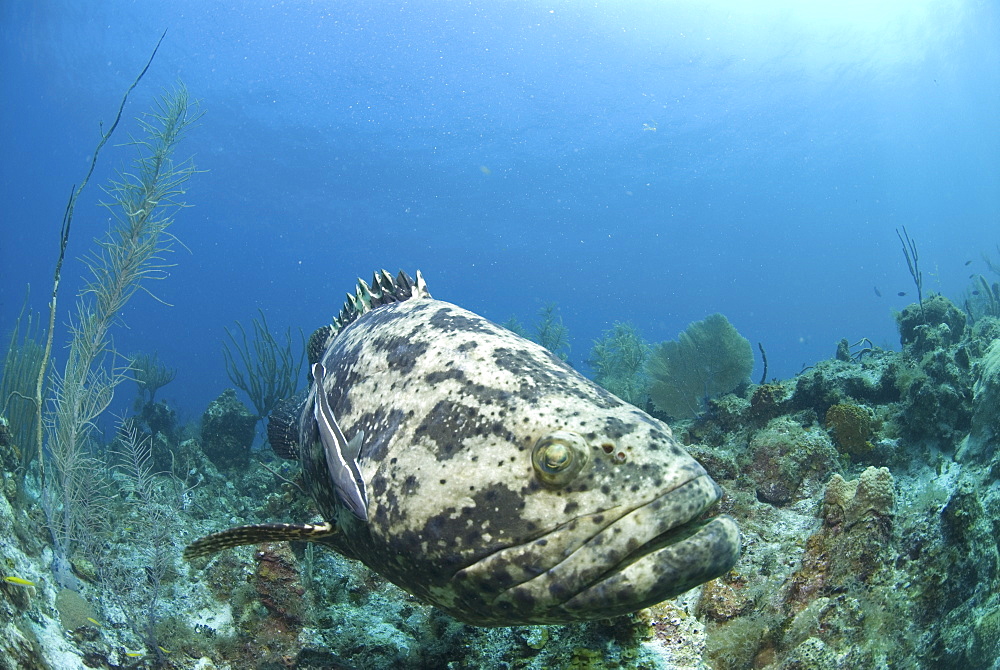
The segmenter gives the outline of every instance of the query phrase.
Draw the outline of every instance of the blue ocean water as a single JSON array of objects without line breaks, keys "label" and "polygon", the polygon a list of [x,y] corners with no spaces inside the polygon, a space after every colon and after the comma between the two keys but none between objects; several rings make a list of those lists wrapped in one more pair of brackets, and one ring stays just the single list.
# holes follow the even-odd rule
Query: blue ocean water
[{"label": "blue ocean water", "polygon": [[[905,226],[918,245],[926,292],[941,291],[959,304],[974,272],[986,272],[981,254],[1000,254],[1000,8],[992,1],[935,0],[896,2],[367,2],[51,2],[5,2],[0,9],[0,129],[5,158],[0,163],[0,333],[14,325],[29,283],[31,307],[44,311],[58,249],[59,224],[72,186],[82,179],[101,131],[163,31],[167,34],[148,72],[132,94],[113,144],[123,144],[158,94],[182,81],[206,113],[178,150],[204,171],[192,177],[172,231],[179,240],[167,278],[149,287],[164,304],[141,293],[129,302],[113,337],[119,351],[153,351],[179,374],[160,394],[192,419],[228,385],[221,351],[224,329],[264,311],[273,329],[312,329],[330,321],[356,279],[378,268],[422,270],[433,294],[500,322],[515,314],[528,325],[547,302],[556,302],[571,336],[570,362],[584,371],[591,343],[616,321],[631,321],[650,342],[674,338],[688,323],[720,311],[769,356],[768,376],[787,377],[832,353],[841,337],[899,347],[892,313],[913,301],[915,291],[894,229]],[[80,260],[108,227],[99,188],[133,157],[129,147],[109,145],[77,207],[61,289],[57,357],[69,338],[65,325],[86,271]]]}]

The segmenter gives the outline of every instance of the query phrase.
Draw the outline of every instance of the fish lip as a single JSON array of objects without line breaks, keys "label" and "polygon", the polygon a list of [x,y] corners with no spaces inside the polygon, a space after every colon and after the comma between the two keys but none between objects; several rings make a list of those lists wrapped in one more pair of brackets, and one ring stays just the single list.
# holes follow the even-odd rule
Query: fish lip
[{"label": "fish lip", "polygon": [[648,516],[657,512],[660,505],[691,485],[710,484],[714,491],[698,504],[687,517],[678,523],[666,527],[633,549],[617,564],[608,570],[606,574],[611,575],[616,573],[652,552],[684,541],[694,534],[711,520],[708,516],[711,510],[722,497],[721,489],[707,474],[696,477],[636,508],[622,518],[634,515]]},{"label": "fish lip", "polygon": [[[725,515],[705,520],[706,512],[721,499],[722,491],[710,477],[703,472],[620,515],[535,578],[509,587],[494,603],[525,611],[540,599],[550,602],[544,612],[534,611],[529,615],[534,623],[602,618],[635,611],[683,592],[728,570],[739,555],[739,533],[734,521]],[[703,555],[696,555],[692,548],[700,548]]]},{"label": "fish lip", "polygon": [[[665,534],[674,538],[655,538],[592,584],[577,593],[561,605],[562,611],[581,619],[607,618],[638,610],[679,595],[695,587],[724,574],[734,565],[740,556],[741,536],[735,521],[726,514],[707,518],[700,516]],[[635,588],[636,583],[644,585],[642,589]]]},{"label": "fish lip", "polygon": [[[722,489],[706,474],[699,474],[624,514],[597,533],[576,551],[589,550],[595,553],[598,548],[605,547],[609,550],[602,553],[608,558],[615,554],[619,556],[618,560],[605,560],[605,571],[589,580],[591,585],[597,583],[618,572],[651,552],[685,540],[705,523],[705,516],[722,496]],[[627,538],[618,540],[615,535]]]}]

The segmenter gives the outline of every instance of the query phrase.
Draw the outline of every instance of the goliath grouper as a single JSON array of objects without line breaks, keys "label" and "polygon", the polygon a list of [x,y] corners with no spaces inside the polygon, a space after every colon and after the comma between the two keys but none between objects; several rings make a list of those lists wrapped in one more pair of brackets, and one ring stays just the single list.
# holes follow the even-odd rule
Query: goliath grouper
[{"label": "goliath grouper", "polygon": [[305,402],[293,403],[295,412],[275,411],[269,420],[269,437],[277,453],[300,461],[306,486],[324,521],[320,523],[254,525],[231,529],[197,540],[184,551],[187,559],[239,545],[286,540],[316,541],[364,564],[403,589],[466,623],[483,626],[563,623],[622,615],[674,596],[728,571],[740,555],[740,532],[730,516],[703,517],[722,495],[719,487],[673,437],[668,426],[595,385],[541,347],[473,313],[431,297],[419,272],[415,282],[402,271],[396,278],[382,270],[369,285],[362,281],[337,318],[310,338],[311,387]]}]

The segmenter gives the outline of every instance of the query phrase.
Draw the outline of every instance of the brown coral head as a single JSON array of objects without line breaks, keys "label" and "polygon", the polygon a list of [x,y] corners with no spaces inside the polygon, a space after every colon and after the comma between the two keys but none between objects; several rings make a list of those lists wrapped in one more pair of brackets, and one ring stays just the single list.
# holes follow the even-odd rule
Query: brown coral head
[{"label": "brown coral head", "polygon": [[872,413],[869,409],[862,406],[846,403],[840,403],[830,407],[826,414],[826,428],[830,430],[837,445],[841,450],[852,456],[861,456],[875,448],[871,442],[876,428],[876,422]]}]

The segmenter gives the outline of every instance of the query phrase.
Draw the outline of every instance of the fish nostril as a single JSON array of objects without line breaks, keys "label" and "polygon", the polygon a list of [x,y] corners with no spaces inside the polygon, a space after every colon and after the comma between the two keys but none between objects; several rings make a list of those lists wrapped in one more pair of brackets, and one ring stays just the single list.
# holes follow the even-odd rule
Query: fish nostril
[{"label": "fish nostril", "polygon": [[602,450],[607,454],[611,454],[615,449],[615,445],[612,443],[605,443],[601,445]]}]

